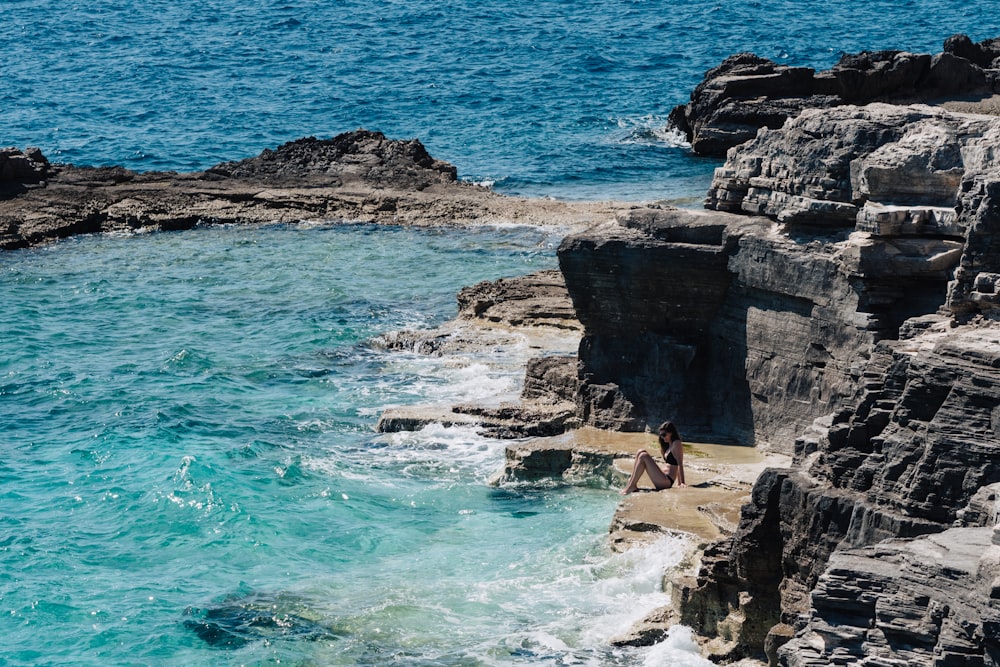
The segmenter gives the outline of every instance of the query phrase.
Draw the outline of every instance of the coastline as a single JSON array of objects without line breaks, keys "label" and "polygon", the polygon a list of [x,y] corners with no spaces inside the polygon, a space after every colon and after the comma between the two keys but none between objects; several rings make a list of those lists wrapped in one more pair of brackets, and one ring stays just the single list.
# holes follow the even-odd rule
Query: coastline
[{"label": "coastline", "polygon": [[[557,228],[572,233],[605,223],[644,205],[637,202],[570,202],[512,197],[433,174],[429,183],[377,183],[364,175],[342,174],[332,183],[303,173],[218,179],[210,171],[189,174],[128,172],[119,168],[80,168],[69,165],[49,165],[38,151],[19,154],[9,149],[8,158],[27,158],[36,180],[0,202],[0,220],[7,222],[7,233],[0,237],[0,248],[7,250],[43,245],[76,234],[183,230],[205,224],[264,224],[314,220],[426,226],[525,225]],[[739,510],[763,462],[783,458],[746,448],[721,445],[690,445],[692,484],[679,495],[640,492],[622,500],[609,523],[609,538],[614,550],[622,551],[664,534],[681,534],[690,541],[689,567],[705,544],[733,531]],[[529,338],[531,347],[543,356],[574,354],[582,329],[560,276],[553,294],[541,294],[536,273],[486,285],[470,286],[462,304],[465,316],[432,332],[400,332],[386,345],[418,348],[439,337],[472,348],[514,336]],[[483,406],[427,406],[385,411],[376,430],[411,430],[429,423],[464,424],[492,430],[500,437],[528,437],[513,449],[537,451],[544,458],[556,449],[596,458],[610,465],[623,480],[634,452],[647,445],[648,435],[574,427],[572,403],[522,400],[515,410],[491,420]],[[370,140],[365,149],[370,155],[389,145],[412,143],[387,140],[380,134],[361,131],[336,138]],[[429,172],[426,166],[405,160],[402,169],[420,178]],[[595,472],[585,466],[577,470],[578,482],[592,483]],[[654,643],[647,629],[635,631],[643,644]],[[622,644],[637,643],[633,637],[621,639]]]},{"label": "coastline", "polygon": [[[475,350],[486,331],[516,332],[528,327],[558,332],[559,345],[534,344],[521,401],[498,405],[436,406],[383,415],[379,430],[415,429],[430,422],[469,424],[514,441],[494,482],[616,485],[636,450],[650,443],[643,431],[667,410],[689,441],[747,443],[756,449],[723,449],[734,445],[691,445],[691,489],[633,495],[621,501],[609,528],[614,547],[626,549],[660,532],[691,535],[692,555],[672,577],[675,601],[618,642],[655,643],[675,622],[693,626],[707,656],[727,663],[761,658],[789,667],[826,659],[853,665],[883,658],[930,665],[936,655],[969,656],[969,664],[982,664],[996,639],[998,548],[990,543],[1000,491],[994,456],[1000,444],[1000,324],[999,168],[994,150],[1000,129],[994,95],[940,94],[950,67],[981,75],[975,86],[994,86],[998,70],[973,61],[994,47],[956,41],[936,59],[891,51],[845,59],[844,68],[820,75],[734,56],[693,95],[684,120],[693,130],[709,130],[711,151],[733,143],[710,189],[705,212],[617,202],[580,204],[509,198],[457,181],[454,168],[429,157],[420,145],[360,130],[323,141],[308,138],[197,174],[148,174],[50,164],[35,150],[7,152],[6,159],[24,167],[0,204],[4,248],[28,247],[77,233],[184,229],[198,225],[325,220],[423,225],[540,224],[571,230],[558,251],[563,283],[537,275],[475,286],[459,300],[470,305],[459,317],[482,328],[458,343]],[[764,119],[773,116],[759,85],[782,100],[780,123],[700,126],[697,94],[706,93],[713,111],[736,101]],[[903,79],[902,93],[887,100],[815,99],[815,86],[838,86],[857,74],[860,87]],[[927,574],[909,566],[944,534],[963,555],[961,569],[949,583],[945,557]],[[402,336],[385,344],[432,350],[451,335],[443,330]],[[845,580],[892,593],[844,605]],[[782,86],[790,81],[810,92],[789,103]],[[542,305],[533,299],[542,283],[554,289]],[[916,97],[911,84],[922,79],[934,85]],[[880,568],[879,560],[899,562],[899,568]]]}]

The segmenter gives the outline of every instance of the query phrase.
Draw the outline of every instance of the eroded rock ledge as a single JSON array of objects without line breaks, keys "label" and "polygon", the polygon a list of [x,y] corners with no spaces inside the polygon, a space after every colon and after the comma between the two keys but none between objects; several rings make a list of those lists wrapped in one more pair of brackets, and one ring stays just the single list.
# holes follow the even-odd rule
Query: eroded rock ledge
[{"label": "eroded rock ledge", "polygon": [[488,436],[507,439],[561,434],[580,425],[575,400],[579,384],[575,352],[583,329],[576,318],[561,272],[549,269],[522,276],[482,282],[462,289],[457,296],[459,313],[456,319],[430,331],[397,331],[380,337],[372,343],[385,349],[404,350],[426,355],[459,354],[488,357],[491,350],[525,346],[536,355],[525,359],[525,381],[518,399],[487,405],[470,404],[389,408],[381,414],[376,429],[381,432],[415,430],[432,423],[473,426]]}]

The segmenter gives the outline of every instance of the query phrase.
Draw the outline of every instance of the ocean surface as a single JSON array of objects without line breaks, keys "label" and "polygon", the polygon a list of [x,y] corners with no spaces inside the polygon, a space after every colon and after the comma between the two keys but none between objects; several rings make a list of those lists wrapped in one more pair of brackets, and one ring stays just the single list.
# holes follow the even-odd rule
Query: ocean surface
[{"label": "ocean surface", "polygon": [[434,157],[454,163],[463,179],[492,183],[503,192],[577,199],[670,199],[698,201],[717,162],[692,158],[678,136],[665,127],[670,109],[686,100],[706,71],[734,52],[751,51],[781,63],[828,68],[845,52],[884,49],[939,52],[946,37],[962,31],[975,41],[1000,36],[1000,14],[987,0],[779,0],[775,1],[553,0],[478,2],[471,0],[287,0],[250,2],[230,0],[3,0],[0,4],[0,33],[5,49],[0,88],[0,145],[39,146],[50,160],[85,165],[122,165],[137,170],[196,170],[249,156],[303,136],[328,137],[363,126],[395,138],[420,138]]},{"label": "ocean surface", "polygon": [[[434,426],[412,433],[380,435],[373,428],[383,409],[398,405],[502,401],[517,396],[531,344],[520,340],[476,353],[424,356],[378,346],[379,336],[404,329],[429,329],[455,317],[455,292],[474,282],[554,267],[561,231],[514,227],[435,231],[330,223],[204,228],[179,233],[89,236],[0,256],[0,665],[705,665],[682,626],[655,648],[613,649],[607,641],[666,600],[660,576],[681,554],[671,538],[624,555],[610,552],[606,534],[619,496],[611,489],[488,485],[503,463],[504,445],[467,429]],[[457,1],[417,2],[171,0],[1,1],[0,26],[6,55],[0,73],[0,146],[39,146],[51,161],[188,171],[252,155],[303,136],[328,137],[360,126],[424,142],[432,155],[457,165],[461,179],[490,183],[501,192],[572,199],[666,200],[696,206],[718,162],[694,157],[665,120],[708,70],[734,51],[751,51],[784,63],[826,68],[844,52],[890,48],[935,52],[953,32],[979,40],[1000,35],[1000,16],[987,1],[846,2]]]}]

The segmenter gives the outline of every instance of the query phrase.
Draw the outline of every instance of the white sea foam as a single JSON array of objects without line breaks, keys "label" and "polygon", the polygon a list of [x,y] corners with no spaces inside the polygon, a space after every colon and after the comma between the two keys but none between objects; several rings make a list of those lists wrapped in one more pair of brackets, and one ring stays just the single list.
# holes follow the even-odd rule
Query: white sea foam
[{"label": "white sea foam", "polygon": [[424,404],[484,403],[489,404],[517,398],[523,382],[523,369],[519,372],[506,364],[489,364],[487,355],[478,360],[466,357],[449,356],[444,358],[405,354],[400,354],[390,362],[390,370],[395,374],[410,378],[405,388],[406,392],[421,397]]},{"label": "white sea foam", "polygon": [[477,186],[485,188],[490,189],[494,186],[496,182],[496,178],[484,178],[479,180],[470,180],[462,179],[463,181],[471,184]]},{"label": "white sea foam", "polygon": [[429,403],[477,403],[491,405],[504,401],[517,400],[523,384],[525,365],[530,358],[544,352],[570,353],[575,351],[579,340],[577,335],[564,332],[524,334],[505,331],[494,332],[471,325],[464,328],[459,324],[451,333],[453,338],[475,340],[468,352],[458,351],[436,356],[405,352],[397,352],[386,355],[385,369],[387,373],[412,378],[405,389],[410,393],[421,396]]},{"label": "white sea foam", "polygon": [[627,632],[633,624],[641,620],[652,611],[669,603],[669,596],[661,589],[664,572],[678,564],[686,551],[683,538],[669,536],[648,545],[636,547],[620,554],[614,554],[594,568],[599,577],[594,581],[592,595],[605,601],[605,613],[597,615],[588,621],[588,629],[595,640],[602,638],[606,640]]},{"label": "white sea foam", "polygon": [[680,148],[691,148],[683,132],[671,125],[667,117],[650,114],[639,117],[618,118],[617,123],[619,130],[613,136],[616,141],[625,144],[664,144],[669,147]]},{"label": "white sea foam", "polygon": [[[640,649],[608,649],[612,640],[627,633],[634,625],[655,610],[669,603],[669,597],[662,589],[663,574],[679,562],[684,552],[683,538],[666,537],[657,542],[622,553],[605,552],[586,563],[560,563],[559,553],[542,554],[555,576],[537,578],[537,568],[526,564],[513,565],[505,577],[477,585],[480,602],[506,597],[504,612],[512,616],[528,613],[540,614],[542,619],[529,629],[515,626],[502,643],[532,652],[538,664],[607,664],[610,651],[632,656],[624,665],[640,660],[646,665],[711,665],[700,656],[688,630],[682,627],[671,632],[665,645]],[[523,606],[529,602],[532,608],[530,612]]]},{"label": "white sea foam", "polygon": [[505,447],[505,442],[481,436],[474,427],[460,426],[444,426],[440,424],[430,424],[420,430],[388,434],[384,437],[389,446],[384,454],[394,461],[406,463],[439,462],[444,461],[453,466],[458,466],[471,471],[479,478],[486,479],[496,471],[502,463]]},{"label": "white sea foam", "polygon": [[692,628],[680,625],[671,627],[665,640],[648,648],[644,656],[643,667],[709,667],[715,664],[699,656],[698,645],[694,642]]}]

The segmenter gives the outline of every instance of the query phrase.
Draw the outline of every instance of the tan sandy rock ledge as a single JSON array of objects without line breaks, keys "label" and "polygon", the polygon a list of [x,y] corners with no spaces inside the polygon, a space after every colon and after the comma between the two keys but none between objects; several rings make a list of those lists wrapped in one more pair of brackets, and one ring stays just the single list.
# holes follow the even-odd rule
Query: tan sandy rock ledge
[{"label": "tan sandy rock ledge", "polygon": [[[672,582],[697,575],[702,551],[708,545],[733,533],[738,525],[742,506],[748,501],[753,484],[767,467],[788,467],[791,457],[746,446],[687,442],[685,446],[685,469],[687,486],[656,492],[644,476],[638,492],[622,497],[610,522],[609,535],[612,548],[619,552],[672,534],[687,538],[688,552],[677,566],[662,573],[664,591],[674,594]],[[659,457],[655,434],[612,432],[585,427],[556,436],[529,439],[508,445],[504,470],[493,479],[495,484],[554,479],[581,485],[606,484],[613,488],[623,488],[630,473],[635,453],[643,449]],[[650,614],[626,635],[612,640],[616,645],[648,645],[660,640],[677,619],[672,607],[665,607]]]},{"label": "tan sandy rock ledge", "polygon": [[[687,486],[656,492],[645,476],[639,486],[639,491],[622,497],[610,526],[612,545],[617,551],[648,542],[666,534],[688,535],[697,545],[711,542],[733,533],[739,521],[739,512],[758,476],[766,467],[786,467],[791,457],[746,446],[687,442],[685,446],[685,469]],[[494,478],[494,484],[556,477],[575,484],[605,483],[614,488],[623,488],[631,471],[635,454],[644,448],[656,457],[660,455],[654,434],[613,432],[585,427],[556,436],[529,439],[508,446],[505,469]]]}]

